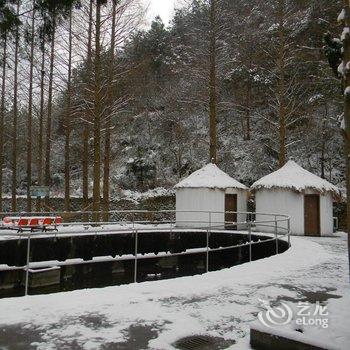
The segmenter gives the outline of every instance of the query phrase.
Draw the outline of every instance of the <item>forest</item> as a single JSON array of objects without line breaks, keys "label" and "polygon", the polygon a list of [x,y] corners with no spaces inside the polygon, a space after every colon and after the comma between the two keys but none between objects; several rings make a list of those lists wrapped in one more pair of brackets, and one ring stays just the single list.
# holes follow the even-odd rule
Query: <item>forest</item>
[{"label": "forest", "polygon": [[344,144],[341,125],[344,100],[338,67],[342,61],[340,37],[342,29],[337,20],[342,4],[341,0],[192,0],[176,11],[168,26],[157,16],[149,27],[145,25],[145,9],[138,0],[0,0],[0,81],[1,91],[0,114],[0,212],[4,209],[3,198],[11,198],[11,210],[16,212],[18,196],[27,197],[27,211],[49,207],[49,198],[38,205],[31,199],[30,190],[32,185],[50,186],[52,197],[64,197],[65,210],[71,210],[71,197],[81,197],[83,210],[109,210],[109,202],[127,190],[142,192],[159,187],[170,189],[182,178],[212,160],[236,179],[248,185],[292,159],[314,173],[345,189],[345,172]]}]

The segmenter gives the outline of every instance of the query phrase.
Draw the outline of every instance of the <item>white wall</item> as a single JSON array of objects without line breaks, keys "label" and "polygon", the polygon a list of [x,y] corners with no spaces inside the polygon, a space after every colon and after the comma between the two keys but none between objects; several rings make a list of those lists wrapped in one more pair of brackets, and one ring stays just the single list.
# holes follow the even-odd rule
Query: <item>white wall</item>
[{"label": "white wall", "polygon": [[[176,190],[176,226],[183,227],[205,227],[209,226],[209,216],[208,212],[221,212],[218,214],[211,214],[211,218],[212,222],[220,223],[224,223],[224,216],[225,194],[224,190],[201,188],[181,188]],[[177,212],[180,211],[206,211],[202,213],[187,212]]]},{"label": "white wall", "polygon": [[[225,191],[217,189],[197,188],[181,188],[176,190],[176,211],[205,211],[205,213],[200,213],[176,212],[176,226],[183,227],[205,227],[209,225],[209,212],[219,212],[210,214],[212,226],[218,226],[218,228],[223,228],[224,222],[225,202]],[[237,189],[227,189],[226,193],[231,194],[237,194],[237,211],[246,212],[247,210],[247,203],[248,191]],[[247,219],[245,214],[241,214],[237,216],[237,220],[243,222]],[[237,229],[244,229],[246,226],[238,225]]]},{"label": "white wall", "polygon": [[[278,189],[263,189],[257,191],[255,195],[256,207],[257,212],[289,215],[291,218],[291,233],[295,235],[304,235],[305,232],[304,227],[304,194],[295,192]],[[331,193],[328,193],[324,195],[320,195],[320,221],[321,235],[331,235],[333,232],[333,201]],[[261,227],[257,227],[258,231],[274,232],[272,229]],[[266,217],[257,215],[257,220],[266,220]],[[308,190],[305,194],[315,194],[316,192]]]},{"label": "white wall", "polygon": [[333,221],[333,198],[331,193],[326,193],[328,194],[322,195],[320,197],[320,220],[321,232],[321,236],[325,236],[332,235],[334,230],[332,229],[334,228]]},{"label": "white wall", "polygon": [[[304,206],[303,195],[295,192],[278,189],[262,189],[257,191],[255,195],[256,207],[256,212],[272,214],[278,214],[289,215],[291,218],[290,224],[292,234],[299,235],[304,235]],[[274,228],[260,226],[256,228],[263,232],[274,232]],[[257,215],[256,220],[273,220],[272,216]],[[287,228],[287,223],[278,223],[278,225]],[[279,232],[283,232],[280,229]]]}]

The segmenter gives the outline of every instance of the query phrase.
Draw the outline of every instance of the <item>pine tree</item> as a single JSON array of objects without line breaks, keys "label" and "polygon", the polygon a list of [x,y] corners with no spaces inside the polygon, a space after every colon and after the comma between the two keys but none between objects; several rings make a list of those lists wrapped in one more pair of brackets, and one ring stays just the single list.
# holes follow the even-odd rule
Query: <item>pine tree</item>
[{"label": "pine tree", "polygon": [[93,159],[93,203],[94,221],[99,221],[100,202],[101,190],[100,192],[101,154],[101,123],[102,113],[101,68],[101,42],[100,44],[101,36],[101,10],[102,0],[97,0],[96,4],[95,25],[95,41],[94,72],[95,76],[94,95],[94,113],[93,132],[94,136]]},{"label": "pine tree", "polygon": [[210,61],[209,86],[209,94],[210,134],[210,159],[213,163],[217,163],[217,97],[217,31],[218,21],[217,4],[217,0],[210,0],[210,36],[209,57]]},{"label": "pine tree", "polygon": [[30,46],[30,61],[29,84],[29,89],[28,93],[29,97],[28,106],[27,134],[27,212],[32,212],[32,205],[31,198],[30,187],[32,183],[32,140],[33,136],[32,129],[33,107],[33,84],[34,58],[35,36],[35,0],[33,0],[32,16],[31,21]]},{"label": "pine tree", "polygon": [[[11,190],[12,200],[12,211],[15,212],[17,211],[17,183],[18,149],[18,134],[17,136],[18,130],[17,131],[18,125],[18,72],[19,50],[19,24],[17,24],[15,31],[15,41],[14,64],[14,88],[13,95],[14,93],[13,104],[13,122],[12,129],[13,127],[12,136],[12,186]],[[18,0],[16,5],[16,9],[17,16],[19,16],[20,6],[20,1]]]},{"label": "pine tree", "polygon": [[70,148],[71,126],[71,115],[72,109],[71,111],[72,90],[71,86],[72,74],[72,10],[71,8],[69,18],[69,30],[68,47],[69,45],[68,54],[68,67],[67,90],[67,104],[65,116],[65,123],[64,127],[65,131],[65,210],[68,211],[70,210]]},{"label": "pine tree", "polygon": [[347,200],[347,225],[348,241],[349,263],[349,269],[350,267],[350,71],[349,67],[350,63],[350,5],[348,0],[343,0],[344,7],[338,19],[342,23],[344,27],[342,36],[343,52],[343,57],[341,75],[342,73],[342,83],[344,90],[344,132],[345,146],[346,168],[347,169],[346,176]]}]

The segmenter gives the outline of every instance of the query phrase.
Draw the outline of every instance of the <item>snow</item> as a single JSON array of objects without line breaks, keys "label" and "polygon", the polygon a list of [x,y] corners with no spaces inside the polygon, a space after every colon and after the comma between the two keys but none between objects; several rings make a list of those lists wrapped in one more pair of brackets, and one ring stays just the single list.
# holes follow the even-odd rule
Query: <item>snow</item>
[{"label": "snow", "polygon": [[[330,328],[321,330],[316,327],[309,327],[303,331],[306,338],[326,344],[333,344],[336,349],[348,350],[350,346],[350,335],[348,331],[348,321],[350,314],[348,306],[350,302],[347,277],[346,234],[333,238],[300,238],[292,237],[292,248],[286,252],[277,256],[202,275],[98,289],[90,289],[56,294],[4,299],[0,300],[0,328],[2,332],[2,342],[6,337],[6,330],[10,332],[19,329],[25,329],[27,333],[39,331],[41,337],[31,344],[31,348],[38,350],[44,349],[71,348],[73,343],[77,349],[99,349],[112,343],[128,341],[130,327],[149,327],[156,332],[156,337],[148,340],[144,348],[155,350],[175,349],[170,345],[181,337],[197,334],[204,334],[232,339],[238,342],[229,349],[249,350],[249,327],[257,321],[256,315],[261,309],[259,299],[270,301],[287,299],[294,303],[303,298],[303,292],[314,294],[318,291],[333,287],[332,293],[344,297],[340,299],[330,299],[328,306],[330,317]],[[277,329],[276,332],[286,332],[293,337],[292,329]],[[96,324],[85,321],[90,318],[98,320]],[[139,347],[128,347],[137,350]]]},{"label": "snow", "polygon": [[347,86],[344,92],[344,94],[347,98],[348,97],[350,96],[350,86]]},{"label": "snow", "polygon": [[157,197],[170,196],[174,195],[174,191],[171,189],[167,189],[162,187],[158,187],[154,189],[151,189],[145,192],[141,192],[129,190],[123,190],[122,193],[122,198],[125,199],[138,203],[142,200],[144,200]]},{"label": "snow", "polygon": [[343,41],[347,39],[346,38],[350,35],[350,28],[348,27],[344,27],[341,37],[342,42]]},{"label": "snow", "polygon": [[290,189],[301,193],[307,189],[311,189],[321,193],[330,192],[336,197],[340,197],[341,195],[340,190],[335,186],[329,182],[306,170],[290,159],[282,168],[262,178],[254,183],[251,188],[255,190],[264,188],[271,189],[275,188]]},{"label": "snow", "polygon": [[346,118],[342,117],[340,126],[341,128],[341,129],[345,130],[346,129],[345,124],[345,119]]},{"label": "snow", "polygon": [[337,21],[340,22],[341,22],[345,20],[345,16],[346,14],[345,9],[342,9],[342,10],[339,15]]},{"label": "snow", "polygon": [[175,189],[180,188],[208,188],[217,189],[236,188],[245,190],[249,189],[245,185],[239,182],[231,177],[220,169],[214,164],[208,164],[200,169],[196,171],[176,185],[175,184]]}]

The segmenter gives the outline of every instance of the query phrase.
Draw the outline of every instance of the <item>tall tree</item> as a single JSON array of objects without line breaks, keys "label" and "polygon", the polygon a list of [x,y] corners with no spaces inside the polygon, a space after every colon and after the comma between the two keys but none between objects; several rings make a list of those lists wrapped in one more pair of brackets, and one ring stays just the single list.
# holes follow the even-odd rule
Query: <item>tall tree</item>
[{"label": "tall tree", "polygon": [[[37,161],[38,183],[39,185],[43,185],[43,163],[44,165],[43,157],[44,135],[43,136],[44,130],[44,115],[45,93],[45,38],[44,35],[41,39],[40,50],[41,48],[41,55],[40,78],[40,98],[39,121],[38,146],[37,155]],[[41,198],[37,198],[37,211],[40,212],[42,203],[41,202]]]},{"label": "tall tree", "polygon": [[278,81],[278,98],[277,96],[279,111],[278,109],[279,119],[279,166],[282,167],[286,162],[286,103],[285,99],[286,89],[285,75],[286,57],[286,49],[285,26],[285,0],[278,0],[277,9],[278,33],[279,38],[278,51],[277,67]]},{"label": "tall tree", "polygon": [[72,9],[69,16],[69,33],[68,44],[69,48],[68,51],[68,67],[67,90],[67,105],[65,117],[65,126],[64,124],[65,132],[65,210],[68,211],[70,210],[70,146],[71,124],[71,105],[72,93],[71,89],[72,71]]},{"label": "tall tree", "polygon": [[16,30],[21,23],[19,17],[10,4],[15,3],[15,0],[10,1],[1,1],[0,4],[0,36],[2,47],[2,58],[1,65],[2,73],[1,92],[0,115],[0,211],[4,210],[3,209],[3,180],[4,152],[4,125],[6,109],[5,107],[6,97],[6,78],[7,74],[8,44],[9,35],[14,29]]},{"label": "tall tree", "polygon": [[[50,52],[50,66],[49,71],[48,94],[47,110],[46,131],[45,158],[45,171],[44,182],[46,186],[51,186],[51,166],[52,128],[53,97],[55,54],[56,28],[60,20],[68,17],[73,6],[80,6],[80,0],[37,0],[36,5],[40,12],[43,19],[42,34],[45,38],[45,35],[49,40],[51,45]],[[46,207],[49,203],[48,197],[46,200]]]},{"label": "tall tree", "polygon": [[[91,111],[86,104],[84,107],[84,115],[86,120],[84,122],[82,136],[82,142],[83,146],[82,153],[82,172],[83,180],[82,178],[83,186],[83,210],[86,211],[89,206],[89,140],[90,130],[88,120],[91,119]],[[88,34],[86,66],[86,70],[85,81],[86,86],[84,90],[85,99],[88,100],[89,98],[91,85],[92,67],[92,37],[93,15],[93,1],[91,0],[89,2],[89,10]],[[88,217],[84,215],[84,221],[88,221]]]},{"label": "tall tree", "polygon": [[94,83],[94,109],[93,132],[94,136],[93,159],[93,201],[94,221],[99,221],[100,201],[101,193],[100,189],[101,157],[101,129],[102,107],[101,75],[101,6],[104,1],[102,0],[97,0],[96,4],[95,25],[95,45],[94,68],[95,79]]},{"label": "tall tree", "polygon": [[210,0],[210,38],[209,57],[210,61],[209,84],[209,102],[210,136],[210,161],[217,163],[217,29],[218,14],[217,11],[217,0]]},{"label": "tall tree", "polygon": [[[19,43],[19,25],[17,23],[15,33],[15,41],[14,64],[14,73],[13,110],[13,120],[12,143],[12,185],[11,189],[12,205],[12,211],[16,213],[17,207],[17,168],[18,146],[17,142],[18,112],[18,77]],[[20,1],[18,0],[16,6],[16,13],[19,17],[20,5]]]},{"label": "tall tree", "polygon": [[113,111],[113,96],[112,92],[113,80],[115,71],[114,67],[115,57],[116,15],[117,0],[112,0],[112,22],[110,52],[109,66],[108,87],[108,99],[108,103],[105,138],[104,159],[103,186],[103,204],[104,202],[103,211],[104,211],[103,220],[108,223],[109,220],[109,208],[110,176],[110,166],[111,138],[111,119]]},{"label": "tall tree", "polygon": [[35,0],[33,0],[33,5],[31,22],[30,45],[30,61],[29,84],[29,89],[28,93],[29,97],[28,106],[27,134],[27,211],[31,213],[32,207],[32,203],[31,198],[30,187],[32,183],[32,128],[33,106],[33,85],[34,57],[35,35]]},{"label": "tall tree", "polygon": [[3,49],[2,58],[2,76],[1,93],[0,116],[0,211],[3,211],[3,176],[4,154],[4,131],[5,107],[6,80],[7,52],[7,34],[6,32],[1,35]]},{"label": "tall tree", "polygon": [[[347,200],[347,225],[348,241],[349,263],[349,269],[350,267],[350,71],[349,67],[350,61],[350,7],[349,0],[343,0],[343,9],[338,19],[344,26],[342,37],[341,37],[343,45],[343,59],[341,72],[342,76],[342,83],[344,90],[344,130],[345,146],[346,168],[346,178]],[[349,279],[350,277],[350,269],[349,271]]]},{"label": "tall tree", "polygon": [[[56,22],[56,17],[55,8],[53,8],[51,15],[52,15],[51,30],[51,34],[50,41],[51,39],[50,62],[49,76],[48,89],[48,94],[47,113],[46,126],[45,161],[45,185],[50,187],[51,183],[51,152],[52,130],[52,113],[53,91],[54,75],[55,53],[55,44]],[[49,204],[48,199],[47,197],[46,206],[50,205]]]}]

